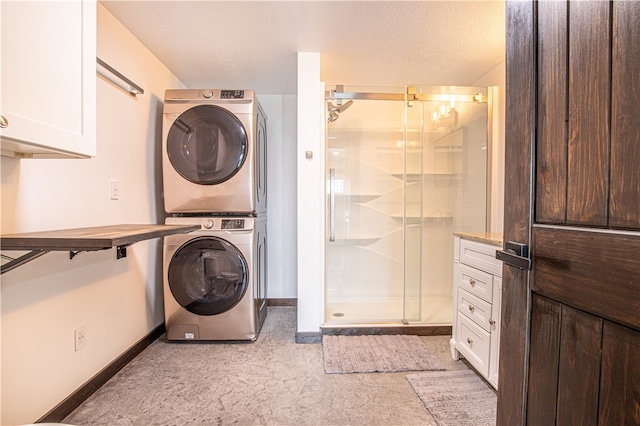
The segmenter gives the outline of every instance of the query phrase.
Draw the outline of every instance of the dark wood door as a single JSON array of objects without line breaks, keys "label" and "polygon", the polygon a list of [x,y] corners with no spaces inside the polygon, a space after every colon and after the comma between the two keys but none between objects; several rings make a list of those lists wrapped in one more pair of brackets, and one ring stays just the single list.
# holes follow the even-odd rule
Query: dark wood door
[{"label": "dark wood door", "polygon": [[640,2],[632,1],[507,1],[507,94],[504,240],[527,244],[530,249],[531,271],[505,265],[503,269],[503,297],[497,422],[501,425],[640,425],[640,24]]}]

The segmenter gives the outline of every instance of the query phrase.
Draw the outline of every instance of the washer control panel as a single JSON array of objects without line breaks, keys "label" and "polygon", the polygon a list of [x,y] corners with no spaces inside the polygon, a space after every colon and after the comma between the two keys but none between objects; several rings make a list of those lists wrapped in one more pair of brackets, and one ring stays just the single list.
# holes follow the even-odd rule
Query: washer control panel
[{"label": "washer control panel", "polygon": [[222,219],[221,222],[221,229],[225,230],[234,229],[244,229],[245,225],[245,220],[243,219]]},{"label": "washer control panel", "polygon": [[166,218],[165,224],[170,225],[199,225],[201,232],[210,231],[249,231],[254,229],[254,226],[256,218],[252,217],[219,217],[196,216],[188,217],[175,216]]}]

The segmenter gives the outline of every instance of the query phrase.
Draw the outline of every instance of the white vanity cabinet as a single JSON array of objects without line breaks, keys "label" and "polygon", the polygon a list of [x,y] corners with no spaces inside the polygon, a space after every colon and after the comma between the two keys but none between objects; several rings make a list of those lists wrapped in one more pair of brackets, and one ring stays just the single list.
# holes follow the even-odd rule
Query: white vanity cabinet
[{"label": "white vanity cabinet", "polygon": [[37,2],[17,1],[1,2],[0,9],[1,32],[0,95],[0,131],[2,155],[24,158],[83,158],[96,156],[96,2],[91,0],[85,1],[78,0],[59,2],[41,1]]},{"label": "white vanity cabinet", "polygon": [[495,252],[502,247],[501,237],[493,234],[472,234],[456,233],[454,237],[454,248],[453,319],[451,346],[453,359],[458,360],[461,353],[471,365],[497,389],[498,380],[498,367],[502,281],[502,263],[495,258]]}]

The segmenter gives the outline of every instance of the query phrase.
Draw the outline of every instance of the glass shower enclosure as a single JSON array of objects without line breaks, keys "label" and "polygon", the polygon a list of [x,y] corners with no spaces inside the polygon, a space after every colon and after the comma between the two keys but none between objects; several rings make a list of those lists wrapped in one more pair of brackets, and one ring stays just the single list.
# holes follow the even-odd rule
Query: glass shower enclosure
[{"label": "glass shower enclosure", "polygon": [[336,86],[326,91],[326,182],[325,325],[393,324],[448,325],[452,323],[453,231],[483,232],[487,229],[489,197],[491,87],[352,87]]}]

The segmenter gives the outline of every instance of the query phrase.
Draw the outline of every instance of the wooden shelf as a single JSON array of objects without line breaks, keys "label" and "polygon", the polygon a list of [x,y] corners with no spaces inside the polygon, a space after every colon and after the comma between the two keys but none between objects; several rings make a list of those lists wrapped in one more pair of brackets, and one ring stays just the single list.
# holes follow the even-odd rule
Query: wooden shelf
[{"label": "wooden shelf", "polygon": [[155,225],[132,224],[102,226],[60,230],[0,235],[0,246],[2,250],[15,250],[22,251],[26,250],[30,252],[1,266],[0,274],[7,272],[25,263],[51,251],[70,251],[72,259],[78,252],[87,251],[94,251],[113,248],[117,248],[117,258],[126,257],[126,247],[136,242],[176,234],[190,232],[201,228],[196,225],[185,226],[181,225]]}]

